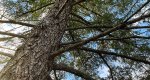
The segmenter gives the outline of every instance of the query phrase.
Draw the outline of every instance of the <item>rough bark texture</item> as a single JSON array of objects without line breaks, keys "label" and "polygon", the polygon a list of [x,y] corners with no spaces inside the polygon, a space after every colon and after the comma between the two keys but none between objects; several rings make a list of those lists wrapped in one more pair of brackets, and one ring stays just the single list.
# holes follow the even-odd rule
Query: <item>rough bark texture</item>
[{"label": "rough bark texture", "polygon": [[[53,8],[49,10],[45,18],[40,22],[38,26],[33,28],[28,36],[28,38],[24,41],[24,45],[17,50],[14,58],[11,59],[1,72],[0,75],[0,80],[51,80],[49,74],[51,70],[53,65],[52,61],[54,60],[49,58],[49,57],[53,51],[54,51],[58,50],[61,39],[63,35],[65,29],[66,29],[69,12],[71,11],[71,6],[72,0],[56,0],[56,1]],[[65,5],[63,8],[61,7],[64,5]],[[67,2],[66,3],[66,4],[63,3]],[[55,15],[58,14],[58,16]]]}]

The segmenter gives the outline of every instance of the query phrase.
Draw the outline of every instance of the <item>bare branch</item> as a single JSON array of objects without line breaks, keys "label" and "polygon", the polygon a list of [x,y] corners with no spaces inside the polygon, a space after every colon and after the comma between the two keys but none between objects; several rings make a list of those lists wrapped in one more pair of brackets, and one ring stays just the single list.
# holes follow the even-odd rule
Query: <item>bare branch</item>
[{"label": "bare branch", "polygon": [[80,71],[75,69],[72,67],[67,66],[66,64],[60,63],[61,64],[56,64],[55,67],[52,68],[55,70],[62,70],[76,75],[80,77],[85,79],[86,80],[96,80],[94,79],[89,75]]},{"label": "bare branch", "polygon": [[0,50],[0,55],[6,56],[12,58],[14,56],[8,53],[2,52]]},{"label": "bare branch", "polygon": [[110,52],[105,51],[97,50],[90,48],[83,47],[79,49],[83,50],[96,53],[99,55],[100,54],[112,55],[118,57],[124,58],[138,62],[145,63],[145,64],[149,64],[150,66],[150,62],[145,60],[140,59],[128,56],[119,54],[118,53]]},{"label": "bare branch", "polygon": [[101,17],[103,16],[98,13],[94,11],[89,9],[90,8],[87,8],[84,6],[80,4],[78,5],[88,11],[90,11],[95,14]]},{"label": "bare branch", "polygon": [[65,29],[67,30],[65,31],[72,30],[85,29],[102,29],[100,28],[105,29],[109,29],[113,27],[111,26],[90,26],[90,25],[86,27],[82,27],[72,28]]},{"label": "bare branch", "polygon": [[[67,31],[72,30],[85,29],[97,29],[95,30],[100,29],[109,29],[113,27],[114,26],[93,26],[91,25],[90,27],[90,25],[86,27],[82,27],[72,28],[68,28],[64,30]],[[130,27],[127,27],[123,29],[120,30],[124,30],[137,29],[145,29],[143,28],[147,29],[145,28],[150,28],[150,26],[134,26]]]},{"label": "bare branch", "polygon": [[100,40],[121,40],[128,39],[137,38],[146,39],[150,39],[150,37],[140,36],[131,36],[129,37],[117,38],[108,38],[104,39],[106,38],[102,39],[97,39]]},{"label": "bare branch", "polygon": [[139,9],[128,18],[123,22],[126,22],[136,14],[145,6],[150,2],[150,0],[147,1],[147,2],[142,5]]},{"label": "bare branch", "polygon": [[55,17],[57,17],[62,11],[65,7],[65,6],[69,0],[65,0],[65,1],[59,10],[56,14]]},{"label": "bare branch", "polygon": [[[134,6],[138,3],[139,0],[136,0],[136,1],[130,9],[128,13],[123,17],[126,18],[132,10]],[[128,19],[125,20],[128,21]],[[131,16],[130,15],[130,17],[131,17]]]},{"label": "bare branch", "polygon": [[0,20],[0,23],[5,23],[18,24],[24,26],[33,27],[37,26],[35,25],[26,23],[20,22],[18,22],[14,20]]},{"label": "bare branch", "polygon": [[78,1],[73,4],[74,5],[75,5],[85,2],[87,0],[76,0]]},{"label": "bare branch", "polygon": [[12,37],[3,37],[5,38],[0,38],[0,41],[4,41],[14,38]]},{"label": "bare branch", "polygon": [[131,24],[139,21],[146,18],[150,17],[150,13],[148,13],[146,14],[141,16],[137,18],[131,20],[125,23],[126,24]]},{"label": "bare branch", "polygon": [[5,32],[0,31],[0,34],[5,35],[16,37],[21,38],[26,38],[24,36],[16,34]]},{"label": "bare branch", "polygon": [[78,15],[74,13],[71,13],[71,15],[72,15],[77,18],[78,18],[84,22],[85,23],[87,24],[85,25],[90,25],[90,22],[86,21],[85,19]]},{"label": "bare branch", "polygon": [[132,29],[139,29],[150,28],[150,26],[134,26],[130,27],[124,28],[125,30]]},{"label": "bare branch", "polygon": [[20,17],[29,13],[31,13],[35,12],[39,10],[52,4],[55,4],[53,3],[49,3],[45,5],[36,9],[28,11],[28,12],[23,13],[17,17]]},{"label": "bare branch", "polygon": [[113,79],[111,80],[114,80],[113,76],[113,72],[112,69],[105,59],[100,53],[99,55],[102,59],[103,61],[109,69],[111,78]]}]

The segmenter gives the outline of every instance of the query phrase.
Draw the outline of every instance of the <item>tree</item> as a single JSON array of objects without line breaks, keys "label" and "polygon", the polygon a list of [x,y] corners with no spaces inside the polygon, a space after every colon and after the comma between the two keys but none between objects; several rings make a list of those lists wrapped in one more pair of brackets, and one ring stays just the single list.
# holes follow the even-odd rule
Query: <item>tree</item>
[{"label": "tree", "polygon": [[[61,79],[66,78],[67,72],[71,73],[77,76],[76,79],[80,79],[80,77],[86,80],[97,80],[101,79],[112,80],[148,79],[149,75],[149,71],[150,59],[149,55],[150,50],[149,41],[150,37],[149,36],[149,21],[150,13],[148,8],[150,1],[128,0],[94,0],[90,1],[86,0],[3,0],[3,10],[6,10],[7,13],[1,14],[1,18],[0,23],[7,23],[21,25],[26,28],[32,28],[25,31],[20,34],[11,33],[10,31],[0,31],[0,34],[5,35],[0,38],[0,41],[13,42],[18,37],[22,44],[17,48],[14,55],[8,54],[10,53],[0,52],[3,57],[10,57],[10,60],[7,59],[3,61],[7,63],[3,69],[1,70],[0,77],[1,80],[53,80],[54,78],[57,80]],[[107,77],[102,77],[98,71],[104,67],[107,68],[105,71],[108,75],[104,75]],[[16,28],[12,30],[16,30]],[[108,69],[110,71],[106,71]],[[141,72],[137,74],[137,72]]]}]

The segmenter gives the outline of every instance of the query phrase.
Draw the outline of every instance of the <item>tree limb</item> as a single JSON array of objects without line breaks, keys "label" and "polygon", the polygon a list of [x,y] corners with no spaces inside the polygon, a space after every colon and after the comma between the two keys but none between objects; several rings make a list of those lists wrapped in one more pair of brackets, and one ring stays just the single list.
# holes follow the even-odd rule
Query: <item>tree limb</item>
[{"label": "tree limb", "polygon": [[150,2],[150,0],[147,1],[147,2],[143,4],[140,8],[129,17],[123,22],[126,22],[136,14],[145,6]]},{"label": "tree limb", "polygon": [[7,23],[18,24],[24,26],[33,27],[37,26],[35,25],[26,23],[20,22],[18,22],[14,20],[0,20],[0,23]]},{"label": "tree limb", "polygon": [[125,24],[129,25],[127,24],[131,24],[139,21],[146,18],[150,17],[150,13],[148,13],[146,14],[141,16],[137,18],[131,20],[125,23]]},{"label": "tree limb", "polygon": [[74,5],[76,5],[86,1],[87,0],[75,0],[78,1],[73,4]]},{"label": "tree limb", "polygon": [[69,0],[65,0],[65,1],[62,5],[58,12],[56,13],[55,17],[57,17],[62,11],[65,7],[65,6]]},{"label": "tree limb", "polygon": [[21,38],[26,38],[24,36],[16,34],[5,32],[0,31],[0,34],[5,35],[16,37]]},{"label": "tree limb", "polygon": [[8,53],[2,52],[0,50],[0,55],[6,56],[12,58],[14,56]]},{"label": "tree limb", "polygon": [[14,37],[3,37],[5,38],[0,38],[0,41],[4,41],[12,39]]},{"label": "tree limb", "polygon": [[140,36],[132,36],[128,37],[118,38],[110,38],[98,39],[99,40],[122,40],[126,39],[137,38],[146,39],[150,39],[150,37]]},{"label": "tree limb", "polygon": [[[66,31],[74,30],[83,29],[109,29],[113,27],[114,26],[90,26],[90,25],[86,27],[82,27],[72,28],[68,28],[64,30]],[[127,27],[123,29],[120,30],[126,30],[135,29],[139,29],[150,28],[150,26],[134,26],[130,27]]]},{"label": "tree limb", "polygon": [[28,12],[23,13],[17,17],[20,17],[29,13],[31,13],[35,12],[39,10],[52,4],[55,4],[53,3],[49,3],[45,5],[36,9],[28,11]]},{"label": "tree limb", "polygon": [[111,78],[113,79],[111,80],[114,80],[113,76],[113,72],[112,69],[105,59],[100,53],[99,55],[102,59],[103,61],[109,69]]},{"label": "tree limb", "polygon": [[97,50],[91,48],[81,47],[83,48],[79,48],[79,49],[91,52],[97,53],[98,55],[102,54],[111,55],[118,57],[124,58],[138,62],[143,62],[141,63],[149,64],[150,66],[150,62],[145,60],[139,59],[132,57],[124,55],[118,54],[119,53],[109,52],[105,51]]},{"label": "tree limb", "polygon": [[55,67],[52,68],[55,70],[62,70],[76,75],[80,77],[85,79],[86,80],[96,80],[91,77],[91,76],[80,71],[75,69],[72,67],[67,66],[66,64],[61,63],[59,64],[55,64]]}]

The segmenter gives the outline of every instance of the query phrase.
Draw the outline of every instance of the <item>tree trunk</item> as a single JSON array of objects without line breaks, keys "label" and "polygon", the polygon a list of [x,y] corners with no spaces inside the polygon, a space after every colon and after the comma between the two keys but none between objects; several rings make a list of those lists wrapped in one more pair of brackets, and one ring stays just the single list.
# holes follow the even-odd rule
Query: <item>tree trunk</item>
[{"label": "tree trunk", "polygon": [[50,76],[49,75],[53,65],[52,61],[54,60],[49,57],[53,51],[55,51],[59,49],[59,45],[62,37],[64,33],[64,30],[67,26],[67,21],[69,17],[69,12],[71,12],[71,6],[72,0],[56,0],[54,7],[49,10],[45,18],[35,27],[31,30],[31,32],[25,40],[23,46],[20,47],[16,52],[15,57],[10,60],[1,72],[0,75],[0,80],[51,80]]}]

